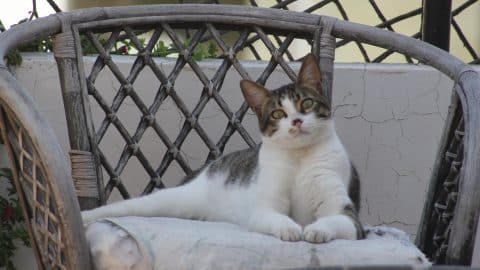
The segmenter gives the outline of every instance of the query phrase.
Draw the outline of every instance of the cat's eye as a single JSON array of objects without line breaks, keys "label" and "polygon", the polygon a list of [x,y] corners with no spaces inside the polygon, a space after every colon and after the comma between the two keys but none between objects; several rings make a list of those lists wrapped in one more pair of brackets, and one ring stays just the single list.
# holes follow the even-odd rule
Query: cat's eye
[{"label": "cat's eye", "polygon": [[271,113],[271,117],[275,119],[280,119],[285,117],[286,115],[284,111],[282,110],[276,110]]},{"label": "cat's eye", "polygon": [[314,101],[312,99],[308,98],[302,101],[301,106],[303,110],[307,110],[312,108],[314,104]]}]

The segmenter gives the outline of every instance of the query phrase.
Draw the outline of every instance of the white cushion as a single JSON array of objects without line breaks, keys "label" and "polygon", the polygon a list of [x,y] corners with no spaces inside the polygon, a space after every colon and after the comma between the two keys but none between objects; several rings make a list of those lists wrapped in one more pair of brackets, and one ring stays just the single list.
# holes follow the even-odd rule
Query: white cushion
[{"label": "white cushion", "polygon": [[348,266],[359,265],[401,265],[430,266],[430,262],[410,241],[407,234],[397,229],[382,226],[369,228],[368,237],[363,240],[336,240],[323,244],[313,244],[306,242],[286,242],[271,236],[249,231],[242,227],[233,224],[166,218],[123,217],[105,219],[89,224],[85,230],[96,269],[156,269],[278,269],[344,265]]}]

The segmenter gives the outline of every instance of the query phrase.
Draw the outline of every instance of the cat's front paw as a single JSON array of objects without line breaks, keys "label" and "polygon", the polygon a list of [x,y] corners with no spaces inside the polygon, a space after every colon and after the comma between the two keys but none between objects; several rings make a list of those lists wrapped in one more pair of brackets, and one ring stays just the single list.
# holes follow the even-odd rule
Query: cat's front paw
[{"label": "cat's front paw", "polygon": [[322,243],[329,242],[335,239],[346,239],[353,240],[358,239],[362,232],[359,233],[356,226],[351,218],[344,215],[334,215],[322,217],[317,220],[313,223],[305,227],[303,232],[305,240],[309,242],[318,243]]},{"label": "cat's front paw", "polygon": [[285,220],[283,223],[283,221],[273,225],[272,228],[272,234],[284,241],[298,241],[302,240],[302,227],[294,222],[290,220]]},{"label": "cat's front paw", "polygon": [[298,241],[302,240],[302,227],[296,223],[289,217],[283,214],[278,213],[273,211],[256,211],[252,216],[249,225],[249,230],[272,235],[285,241]]},{"label": "cat's front paw", "polygon": [[305,228],[303,232],[304,238],[304,240],[313,243],[324,243],[332,241],[335,237],[335,229],[330,226],[325,222],[321,222],[323,221],[319,220],[305,227]]}]

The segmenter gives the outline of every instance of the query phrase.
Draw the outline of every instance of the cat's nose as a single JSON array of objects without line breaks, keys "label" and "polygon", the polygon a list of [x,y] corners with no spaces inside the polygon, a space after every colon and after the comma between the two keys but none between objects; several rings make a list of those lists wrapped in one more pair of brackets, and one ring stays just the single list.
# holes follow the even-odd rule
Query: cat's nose
[{"label": "cat's nose", "polygon": [[300,127],[303,122],[304,121],[298,118],[294,119],[292,122],[292,126]]}]

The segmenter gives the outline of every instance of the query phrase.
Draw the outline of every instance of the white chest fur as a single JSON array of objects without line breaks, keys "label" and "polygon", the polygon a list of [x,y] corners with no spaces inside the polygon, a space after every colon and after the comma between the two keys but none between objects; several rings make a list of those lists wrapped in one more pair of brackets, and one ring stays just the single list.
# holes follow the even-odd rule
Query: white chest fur
[{"label": "white chest fur", "polygon": [[[350,163],[348,157],[344,148],[335,133],[327,139],[322,141],[310,148],[298,152],[298,168],[293,182],[291,187],[290,200],[290,215],[295,221],[304,226],[313,222],[321,211],[328,213],[330,209],[320,209],[324,203],[331,198],[338,198],[338,193],[345,192],[344,196],[339,196],[348,203],[349,199],[346,191],[348,187],[350,179]],[[328,207],[326,204],[322,207]]]}]

